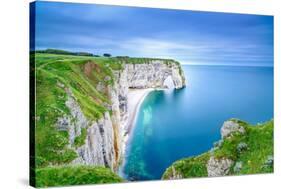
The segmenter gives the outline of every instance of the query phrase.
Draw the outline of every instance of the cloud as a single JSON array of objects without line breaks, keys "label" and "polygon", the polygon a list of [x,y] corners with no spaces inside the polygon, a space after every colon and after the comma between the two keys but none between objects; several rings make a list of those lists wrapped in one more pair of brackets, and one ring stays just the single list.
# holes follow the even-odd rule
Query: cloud
[{"label": "cloud", "polygon": [[201,62],[206,62],[210,61],[213,62],[220,61],[243,62],[241,61],[253,62],[272,61],[273,54],[264,52],[263,53],[259,53],[263,48],[254,44],[241,45],[241,43],[225,42],[217,42],[217,43],[206,41],[205,43],[200,41],[196,42],[181,42],[165,40],[161,40],[150,38],[136,38],[122,42],[118,47],[125,52],[129,52],[138,56],[149,57],[154,56],[162,58],[172,58],[184,61]]},{"label": "cloud", "polygon": [[181,62],[204,62],[212,64],[225,63],[229,62],[234,63],[267,63],[273,65],[273,21],[272,17],[248,15],[179,11],[113,6],[77,4],[63,3],[54,3],[39,2],[36,30],[36,48],[60,48],[68,50],[81,51],[87,51],[96,54],[110,53],[113,55],[122,55],[146,57],[173,58]]}]

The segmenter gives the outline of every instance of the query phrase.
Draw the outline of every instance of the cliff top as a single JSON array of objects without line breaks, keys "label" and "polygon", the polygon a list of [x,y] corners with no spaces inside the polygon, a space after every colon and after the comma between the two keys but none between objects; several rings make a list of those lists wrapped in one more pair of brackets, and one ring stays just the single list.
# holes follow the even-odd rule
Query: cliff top
[{"label": "cliff top", "polygon": [[77,58],[93,60],[110,60],[112,64],[113,63],[120,62],[124,63],[135,64],[151,63],[154,61],[159,61],[166,64],[170,64],[172,62],[179,65],[180,63],[172,59],[157,58],[143,57],[139,57],[119,56],[111,56],[111,54],[107,53],[103,54],[103,56],[99,55],[95,55],[91,53],[85,52],[73,52],[57,49],[47,49],[45,50],[40,50],[34,51],[31,53],[42,54],[48,54],[48,56],[57,55],[64,56],[68,56],[68,57],[72,56],[72,58]]}]

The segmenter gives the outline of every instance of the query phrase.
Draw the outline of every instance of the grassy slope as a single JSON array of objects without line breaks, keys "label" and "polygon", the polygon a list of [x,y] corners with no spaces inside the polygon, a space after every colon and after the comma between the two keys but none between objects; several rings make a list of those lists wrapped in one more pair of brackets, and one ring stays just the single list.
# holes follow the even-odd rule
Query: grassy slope
[{"label": "grassy slope", "polygon": [[[105,111],[111,111],[106,108],[110,103],[106,89],[102,92],[96,90],[98,83],[102,83],[105,87],[113,84],[114,80],[113,70],[118,70],[123,69],[123,63],[130,63],[135,64],[145,63],[158,59],[142,58],[114,58],[96,57],[82,56],[64,55],[41,53],[35,53],[36,63],[36,134],[35,138],[36,144],[35,155],[35,159],[37,171],[37,178],[40,186],[45,186],[49,183],[52,185],[62,185],[71,183],[62,182],[52,183],[47,175],[50,174],[54,175],[67,172],[73,168],[59,168],[53,167],[69,163],[77,157],[77,155],[74,149],[84,144],[86,133],[86,129],[82,130],[81,135],[76,138],[74,142],[74,146],[69,147],[68,136],[68,131],[58,131],[55,125],[58,118],[66,115],[70,115],[70,110],[66,107],[65,103],[68,97],[67,90],[71,91],[86,117],[90,120],[97,120],[103,115]],[[89,75],[84,72],[85,66],[89,61],[94,64],[94,68]],[[164,63],[171,64],[168,60]],[[73,177],[69,173],[65,175]],[[102,173],[102,168],[98,170]],[[95,183],[91,179],[90,183]]]},{"label": "grassy slope", "polygon": [[122,182],[123,180],[118,176],[109,170],[109,169],[101,167],[81,166],[65,166],[63,167],[56,167],[50,168],[50,167],[38,169],[36,171],[37,178],[36,187],[59,186],[73,185],[84,184],[92,184],[107,183],[111,183]]},{"label": "grassy slope", "polygon": [[[229,174],[232,175],[250,174],[263,173],[268,173],[273,172],[273,167],[268,166],[264,166],[268,156],[273,155],[273,120],[264,123],[256,126],[253,126],[241,121],[236,120],[246,129],[246,134],[244,135],[236,133],[235,135],[229,138],[225,139],[220,147],[214,149],[213,153],[216,158],[229,158],[237,162],[242,162],[242,169],[236,173],[232,167]],[[172,167],[185,178],[196,177],[204,177],[208,176],[207,171],[206,165],[208,160],[210,156],[210,151],[203,154],[195,157],[186,158],[175,162],[168,168],[166,170],[162,178],[167,180],[172,174]],[[249,147],[241,152],[237,151],[237,147],[239,143],[245,143]]]}]

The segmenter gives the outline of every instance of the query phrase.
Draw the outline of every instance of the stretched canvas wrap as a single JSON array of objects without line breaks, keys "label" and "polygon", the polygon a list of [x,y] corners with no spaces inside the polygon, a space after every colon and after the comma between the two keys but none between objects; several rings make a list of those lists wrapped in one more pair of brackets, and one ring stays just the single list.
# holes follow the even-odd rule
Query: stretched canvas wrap
[{"label": "stretched canvas wrap", "polygon": [[118,183],[154,180],[166,180],[202,177],[272,173],[274,160],[273,139],[273,16],[209,12],[118,6],[38,1],[30,4],[30,124],[30,180],[33,187],[44,187],[87,184]]}]

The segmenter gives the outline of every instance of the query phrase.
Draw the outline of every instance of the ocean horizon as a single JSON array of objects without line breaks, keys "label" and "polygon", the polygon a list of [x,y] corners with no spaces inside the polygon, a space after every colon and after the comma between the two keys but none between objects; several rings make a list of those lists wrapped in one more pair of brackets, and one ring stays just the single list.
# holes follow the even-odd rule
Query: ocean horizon
[{"label": "ocean horizon", "polygon": [[198,65],[182,65],[188,85],[182,89],[176,90],[153,91],[148,94],[141,105],[136,118],[136,122],[133,130],[131,134],[131,140],[127,147],[125,157],[125,164],[122,171],[123,176],[129,180],[151,180],[160,179],[166,168],[175,161],[186,157],[195,156],[205,152],[212,148],[214,142],[220,140],[220,129],[224,121],[233,118],[237,118],[253,124],[264,122],[273,118],[273,67],[268,66],[264,66]]}]

